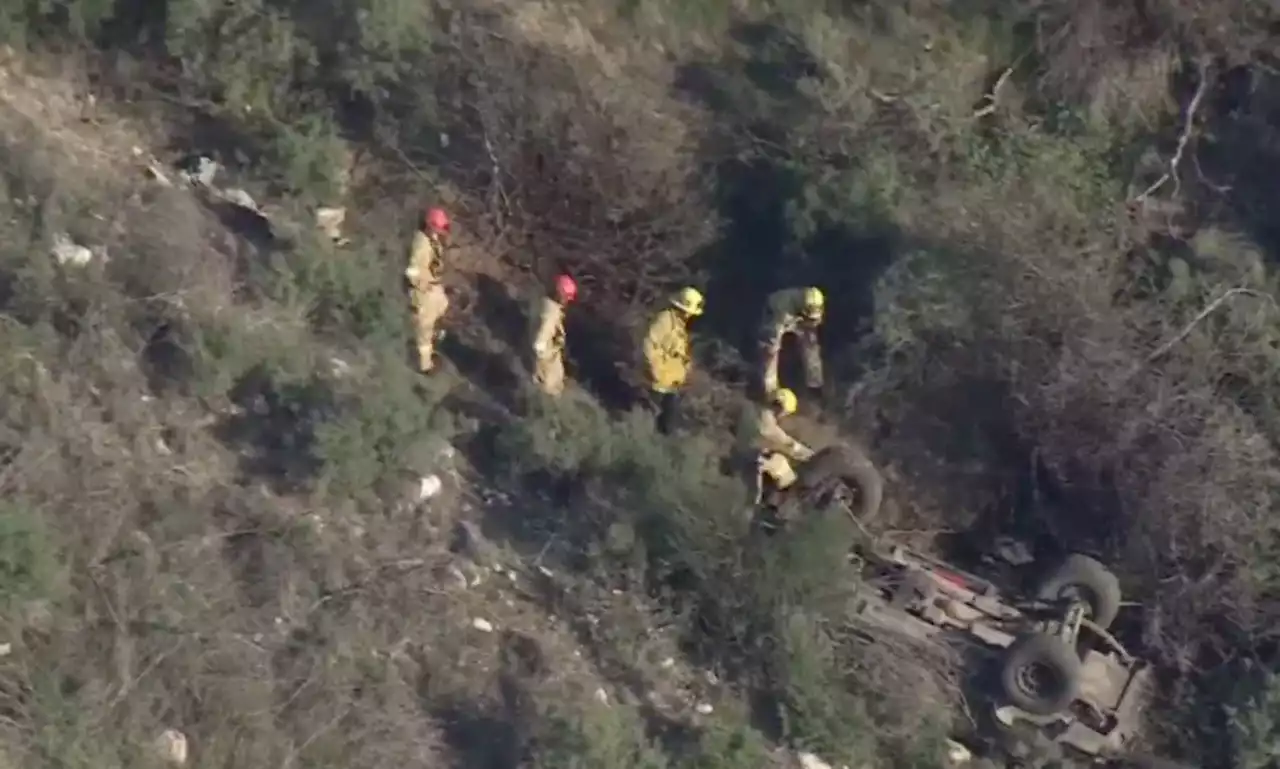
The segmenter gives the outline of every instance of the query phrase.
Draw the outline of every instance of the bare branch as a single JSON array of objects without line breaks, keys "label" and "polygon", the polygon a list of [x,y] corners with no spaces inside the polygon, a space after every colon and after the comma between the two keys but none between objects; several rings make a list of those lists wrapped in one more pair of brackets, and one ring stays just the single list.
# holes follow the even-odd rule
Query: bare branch
[{"label": "bare branch", "polygon": [[999,95],[1002,89],[1009,80],[1016,69],[1026,57],[1027,53],[1024,53],[1000,74],[990,91],[982,97],[984,105],[975,111],[971,117],[978,119],[993,114],[997,108]]},{"label": "bare branch", "polygon": [[1142,193],[1132,200],[1135,202],[1143,202],[1172,179],[1174,183],[1174,196],[1180,192],[1181,182],[1179,175],[1180,166],[1193,133],[1197,114],[1201,103],[1208,89],[1209,79],[1209,63],[1203,60],[1200,66],[1200,75],[1196,90],[1187,108],[1183,126],[1174,154],[1169,164],[1169,169]]},{"label": "bare branch", "polygon": [[1265,299],[1274,303],[1270,296],[1252,289],[1237,287],[1227,291],[1204,307],[1179,333],[1162,344],[1145,358],[1145,363],[1150,363],[1161,357],[1189,335],[1202,322],[1231,299],[1237,296],[1248,295]]}]

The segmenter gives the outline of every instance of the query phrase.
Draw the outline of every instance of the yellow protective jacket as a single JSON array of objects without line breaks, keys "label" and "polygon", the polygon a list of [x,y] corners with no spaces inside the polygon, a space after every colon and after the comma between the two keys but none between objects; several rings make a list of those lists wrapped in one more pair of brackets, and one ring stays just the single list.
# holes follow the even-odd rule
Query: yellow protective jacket
[{"label": "yellow protective jacket", "polygon": [[661,393],[673,392],[685,384],[692,364],[690,333],[684,315],[673,307],[660,311],[649,328],[644,340],[643,349],[652,390]]},{"label": "yellow protective jacket", "polygon": [[814,451],[787,433],[782,427],[773,409],[768,407],[758,407],[748,414],[748,422],[744,428],[746,432],[742,437],[744,444],[743,448],[754,453],[779,453],[796,462],[806,462],[814,455]]},{"label": "yellow protective jacket", "polygon": [[565,306],[549,297],[544,297],[541,302],[539,310],[538,321],[533,338],[533,350],[535,358],[542,359],[552,354],[563,354],[566,341],[566,337],[564,321],[565,317]]},{"label": "yellow protective jacket", "polygon": [[803,327],[807,331],[813,327],[803,317],[805,288],[791,288],[777,291],[768,297],[764,320],[760,331],[762,340],[773,341],[780,340],[785,334],[797,332]]},{"label": "yellow protective jacket", "polygon": [[408,265],[405,271],[405,276],[416,291],[425,291],[440,283],[440,274],[442,266],[443,245],[437,238],[418,229],[414,235],[411,246]]}]

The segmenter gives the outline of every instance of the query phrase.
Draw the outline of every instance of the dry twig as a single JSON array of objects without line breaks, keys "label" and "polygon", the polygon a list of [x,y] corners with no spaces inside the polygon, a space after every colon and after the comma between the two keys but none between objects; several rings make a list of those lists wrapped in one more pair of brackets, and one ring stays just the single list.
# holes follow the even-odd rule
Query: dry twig
[{"label": "dry twig", "polygon": [[1199,324],[1234,297],[1242,295],[1249,295],[1265,299],[1274,304],[1274,300],[1267,295],[1252,289],[1241,287],[1236,287],[1227,291],[1206,306],[1174,336],[1159,346],[1145,359],[1144,364],[1153,362],[1165,354],[1177,344],[1186,338],[1195,328]]},{"label": "dry twig", "polygon": [[1002,72],[989,92],[982,97],[984,104],[973,113],[973,119],[979,119],[993,114],[997,108],[999,95],[1002,89],[1011,77],[1016,68],[1025,56],[1025,54]]},{"label": "dry twig", "polygon": [[1181,181],[1179,175],[1180,167],[1193,132],[1196,118],[1200,105],[1208,89],[1209,79],[1209,65],[1207,61],[1202,61],[1200,67],[1200,75],[1196,90],[1187,108],[1182,131],[1176,146],[1175,152],[1169,164],[1169,169],[1143,192],[1135,198],[1132,202],[1143,202],[1172,179],[1174,183],[1174,196],[1180,192]]}]

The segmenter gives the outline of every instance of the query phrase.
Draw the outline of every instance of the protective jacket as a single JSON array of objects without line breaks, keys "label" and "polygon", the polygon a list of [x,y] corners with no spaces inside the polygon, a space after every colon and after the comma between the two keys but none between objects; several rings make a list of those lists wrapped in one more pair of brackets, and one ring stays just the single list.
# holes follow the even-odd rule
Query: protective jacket
[{"label": "protective jacket", "polygon": [[658,313],[644,338],[643,348],[652,391],[660,393],[673,392],[684,385],[688,377],[692,361],[691,350],[691,340],[686,318],[678,309],[667,308]]},{"label": "protective jacket", "polygon": [[817,331],[817,323],[805,317],[805,288],[793,288],[777,291],[769,297],[765,314],[759,334],[761,373],[761,387],[765,393],[773,392],[779,387],[778,375],[779,361],[784,335],[796,333],[800,344],[806,382],[809,387],[816,388],[823,384],[823,366]]},{"label": "protective jacket", "polygon": [[812,324],[804,318],[805,301],[805,288],[791,288],[777,291],[769,296],[761,332],[761,340],[779,342],[784,335],[814,328]]},{"label": "protective jacket", "polygon": [[544,297],[540,304],[537,325],[534,331],[532,346],[533,359],[532,366],[534,381],[542,391],[549,395],[558,395],[563,392],[565,380],[564,353],[566,340],[564,320],[565,316],[565,306],[549,297]]},{"label": "protective jacket", "polygon": [[774,410],[768,407],[759,407],[749,414],[751,420],[747,427],[748,432],[744,437],[748,445],[745,447],[757,454],[768,454],[777,453],[797,462],[806,462],[816,453],[807,446],[793,437],[783,429]]},{"label": "protective jacket", "polygon": [[410,297],[414,313],[414,330],[420,371],[425,372],[433,371],[437,333],[436,326],[449,308],[449,299],[440,280],[441,259],[443,248],[439,240],[420,230],[415,233],[411,246],[409,261],[405,274],[410,286]]},{"label": "protective jacket", "polygon": [[540,302],[537,325],[533,339],[533,349],[535,358],[541,359],[551,355],[563,353],[566,340],[564,320],[565,316],[565,306],[549,297],[545,297]]},{"label": "protective jacket", "polygon": [[414,235],[411,246],[409,261],[405,274],[412,288],[418,291],[425,291],[431,287],[440,283],[442,263],[443,247],[439,240],[419,229]]}]

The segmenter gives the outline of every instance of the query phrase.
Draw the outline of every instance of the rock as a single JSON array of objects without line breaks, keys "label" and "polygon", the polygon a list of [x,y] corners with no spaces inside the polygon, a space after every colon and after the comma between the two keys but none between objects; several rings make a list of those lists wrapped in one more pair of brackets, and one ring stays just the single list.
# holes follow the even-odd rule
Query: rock
[{"label": "rock", "polygon": [[245,190],[238,188],[231,188],[233,189],[222,190],[217,193],[217,197],[226,202],[245,209],[265,218],[265,214],[257,202]]},{"label": "rock", "polygon": [[184,766],[188,759],[188,742],[186,736],[178,730],[172,729],[165,729],[154,742],[155,753],[159,759],[172,766]]},{"label": "rock", "polygon": [[472,622],[472,627],[477,630],[486,633],[493,632],[494,626],[486,620],[481,618],[475,618]]},{"label": "rock", "polygon": [[321,232],[333,241],[338,242],[343,240],[342,227],[345,221],[346,209],[341,207],[320,207],[315,214],[316,226]]},{"label": "rock", "polygon": [[443,487],[442,482],[438,475],[432,474],[421,478],[419,483],[418,494],[418,502],[425,501],[439,494]]},{"label": "rock", "polygon": [[609,704],[609,698],[607,692],[602,688],[597,688],[595,691],[595,699],[602,704],[607,705]]},{"label": "rock", "polygon": [[714,710],[713,706],[708,703],[698,703],[695,707],[696,712],[703,715],[710,715]]},{"label": "rock", "polygon": [[351,373],[351,365],[346,361],[338,357],[331,357],[329,362],[332,375],[336,377],[342,377]]},{"label": "rock", "polygon": [[951,739],[946,739],[946,751],[947,759],[952,766],[958,766],[966,764],[970,762],[972,758],[972,753],[963,745]]},{"label": "rock", "polygon": [[205,187],[211,187],[220,167],[215,161],[205,155],[187,160],[180,169],[180,177],[188,184]]},{"label": "rock", "polygon": [[801,769],[834,769],[831,765],[823,761],[813,754],[807,753],[799,753],[797,757],[800,765]]},{"label": "rock", "polygon": [[54,236],[51,252],[56,261],[61,265],[72,265],[78,267],[83,267],[93,260],[93,252],[86,247],[76,244],[65,234],[60,233]]}]

